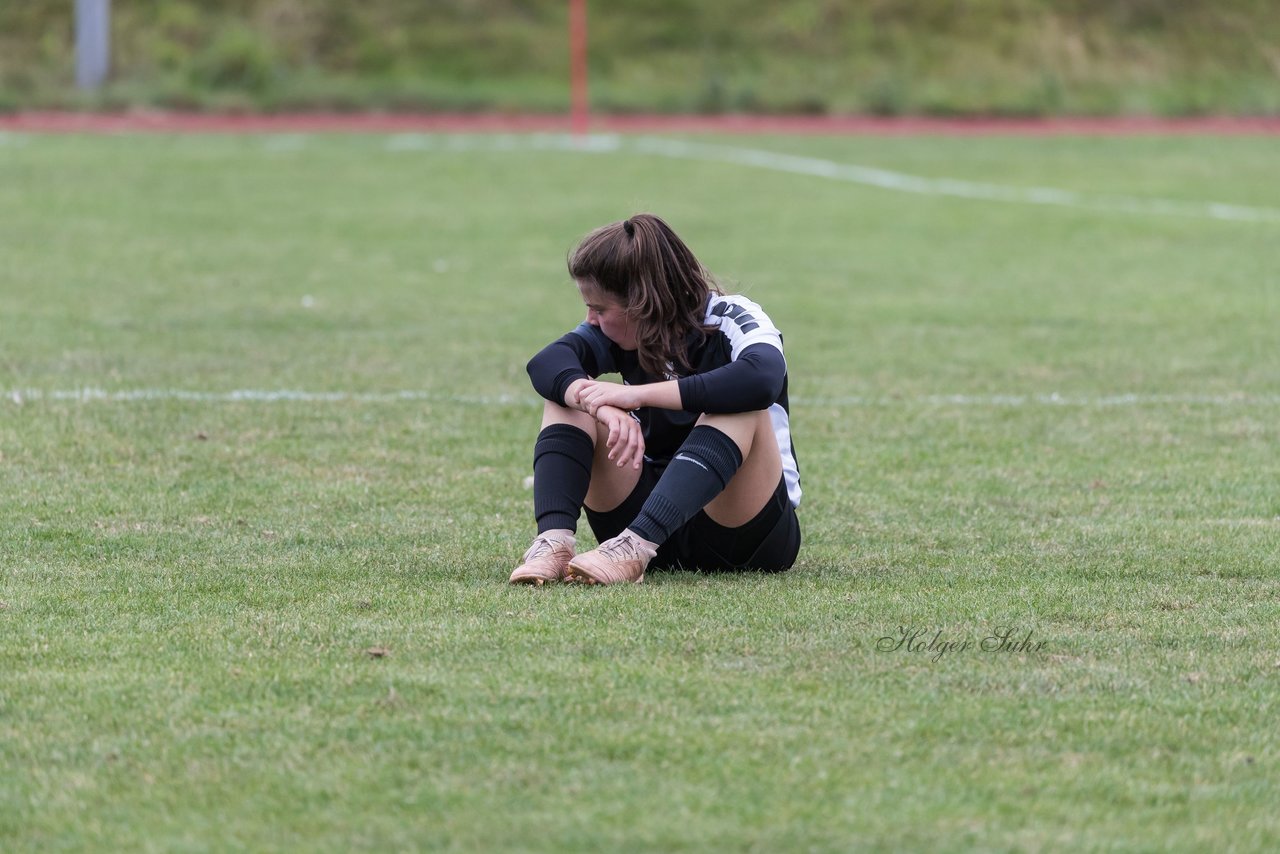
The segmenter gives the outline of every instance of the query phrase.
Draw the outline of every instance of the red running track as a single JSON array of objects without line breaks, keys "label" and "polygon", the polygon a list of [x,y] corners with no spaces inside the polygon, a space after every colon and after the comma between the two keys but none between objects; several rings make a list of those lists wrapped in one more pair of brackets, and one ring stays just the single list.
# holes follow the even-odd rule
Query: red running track
[{"label": "red running track", "polygon": [[[589,120],[592,132],[631,133],[807,134],[888,136],[911,135],[975,136],[1012,136],[1251,135],[1280,136],[1280,117],[1212,117],[1169,119],[1142,117],[1029,119],[838,116],[678,115],[595,115]],[[354,113],[226,114],[133,111],[120,113],[24,112],[0,116],[0,132],[45,133],[311,133],[331,132],[364,133],[481,133],[570,132],[571,123],[568,115],[432,113],[428,114]]]}]

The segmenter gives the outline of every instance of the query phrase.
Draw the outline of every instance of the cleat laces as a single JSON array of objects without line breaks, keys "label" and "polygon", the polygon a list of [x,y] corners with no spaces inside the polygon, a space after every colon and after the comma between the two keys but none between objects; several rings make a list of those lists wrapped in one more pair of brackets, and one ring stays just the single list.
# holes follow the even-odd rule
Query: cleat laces
[{"label": "cleat laces", "polygon": [[636,559],[644,559],[636,544],[628,533],[623,535],[600,546],[600,553],[612,560],[617,561]]}]

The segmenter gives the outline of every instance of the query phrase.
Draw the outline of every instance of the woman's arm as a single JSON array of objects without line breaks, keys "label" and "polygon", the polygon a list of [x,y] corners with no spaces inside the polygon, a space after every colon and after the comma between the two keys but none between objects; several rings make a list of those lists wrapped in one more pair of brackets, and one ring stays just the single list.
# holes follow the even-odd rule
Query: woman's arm
[{"label": "woman's arm", "polygon": [[[567,392],[575,382],[597,376],[612,367],[601,365],[597,347],[579,330],[574,330],[543,348],[528,363],[527,370],[536,391],[547,400],[574,408],[583,408],[568,400]],[[603,355],[608,358],[607,349]]]},{"label": "woman's arm", "polygon": [[627,411],[648,407],[677,410],[682,408],[680,394],[677,381],[669,381],[639,385],[628,385],[590,380],[585,380],[579,383],[574,383],[566,397],[566,405],[595,414],[600,406],[610,406]]},{"label": "woman's arm", "polygon": [[640,385],[622,385],[587,380],[575,384],[571,394],[566,397],[566,405],[592,412],[599,406],[607,405],[630,411],[643,407],[711,413],[737,413],[766,409],[776,401],[782,389],[786,373],[785,359],[780,351],[768,343],[748,346],[737,360],[706,373],[676,380]]},{"label": "woman's arm", "polygon": [[781,350],[771,344],[759,343],[747,346],[736,359],[728,364],[705,373],[683,378],[677,381],[683,406],[686,411],[708,413],[740,413],[766,409],[778,400],[786,378],[786,362]]}]

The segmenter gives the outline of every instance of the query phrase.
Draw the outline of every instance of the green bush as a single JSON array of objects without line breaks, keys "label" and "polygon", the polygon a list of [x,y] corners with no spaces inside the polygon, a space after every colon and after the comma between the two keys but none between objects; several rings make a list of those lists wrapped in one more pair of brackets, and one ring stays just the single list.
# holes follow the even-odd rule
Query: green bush
[{"label": "green bush", "polygon": [[252,94],[261,94],[271,85],[276,65],[271,45],[259,34],[243,25],[236,24],[219,31],[208,45],[194,55],[190,62],[191,79],[196,84],[213,91],[237,91]]}]

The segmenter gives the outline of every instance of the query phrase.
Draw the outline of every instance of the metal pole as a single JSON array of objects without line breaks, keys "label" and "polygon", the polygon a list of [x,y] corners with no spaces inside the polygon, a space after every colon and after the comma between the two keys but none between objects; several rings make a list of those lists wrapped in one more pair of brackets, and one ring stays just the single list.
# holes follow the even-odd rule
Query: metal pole
[{"label": "metal pole", "polygon": [[574,133],[579,136],[585,135],[588,129],[589,119],[587,45],[587,15],[586,0],[569,0],[569,26],[571,65],[571,124]]},{"label": "metal pole", "polygon": [[104,83],[109,69],[110,49],[110,0],[75,0],[76,80],[77,86],[82,89],[96,89]]}]

